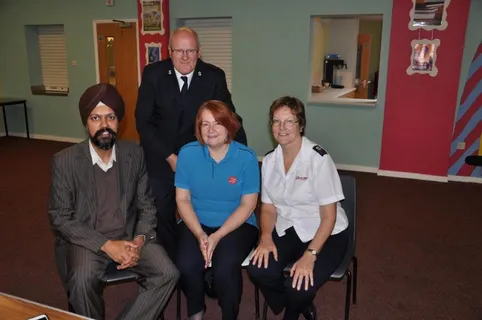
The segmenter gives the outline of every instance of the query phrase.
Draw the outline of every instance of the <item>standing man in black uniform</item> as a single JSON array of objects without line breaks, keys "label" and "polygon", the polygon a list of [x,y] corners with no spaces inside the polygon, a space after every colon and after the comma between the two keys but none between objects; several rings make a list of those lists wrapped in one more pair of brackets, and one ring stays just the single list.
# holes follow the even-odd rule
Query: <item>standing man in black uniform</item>
[{"label": "standing man in black uniform", "polygon": [[[182,27],[174,31],[170,40],[170,58],[145,66],[140,84],[136,109],[136,124],[140,137],[140,141],[145,153],[148,173],[158,212],[157,238],[166,250],[171,258],[174,259],[176,244],[176,209],[174,179],[178,152],[182,146],[195,140],[194,129],[195,120],[198,109],[203,103],[209,100],[218,100],[222,101],[235,110],[227,85],[224,71],[216,66],[204,62],[199,58],[201,54],[198,36],[194,30],[186,27]],[[245,132],[242,126],[234,140],[247,145],[247,140]]]}]

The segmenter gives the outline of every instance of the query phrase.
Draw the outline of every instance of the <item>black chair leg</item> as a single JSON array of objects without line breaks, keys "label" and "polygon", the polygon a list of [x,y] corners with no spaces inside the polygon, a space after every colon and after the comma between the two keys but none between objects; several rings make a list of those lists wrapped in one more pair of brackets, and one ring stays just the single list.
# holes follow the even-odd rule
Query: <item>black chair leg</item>
[{"label": "black chair leg", "polygon": [[356,304],[357,290],[357,259],[354,255],[353,260],[353,304]]},{"label": "black chair leg", "polygon": [[259,298],[259,289],[257,285],[255,283],[254,287],[255,293],[254,291],[255,297],[255,318],[256,320],[260,320],[260,315]]},{"label": "black chair leg", "polygon": [[349,270],[347,270],[346,277],[346,288],[345,307],[345,320],[349,320],[349,316],[351,292],[352,278],[351,271]]},{"label": "black chair leg", "polygon": [[178,283],[177,290],[177,296],[176,307],[176,311],[177,315],[176,316],[177,320],[181,320],[181,289],[179,284]]},{"label": "black chair leg", "polygon": [[263,313],[262,320],[267,320],[267,316],[268,306],[266,299],[264,302],[263,309]]}]

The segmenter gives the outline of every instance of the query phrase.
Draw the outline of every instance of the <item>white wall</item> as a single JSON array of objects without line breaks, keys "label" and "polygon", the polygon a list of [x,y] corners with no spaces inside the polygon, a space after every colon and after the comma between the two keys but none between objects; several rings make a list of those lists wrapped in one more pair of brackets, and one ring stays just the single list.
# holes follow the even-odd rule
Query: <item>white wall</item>
[{"label": "white wall", "polygon": [[329,29],[329,35],[327,45],[325,51],[327,53],[336,53],[340,54],[340,59],[343,59],[347,65],[347,71],[351,72],[354,78],[356,74],[356,69],[357,47],[359,28],[359,18],[350,18],[348,19],[323,19],[323,25],[326,25]]},{"label": "white wall", "polygon": [[320,85],[323,75],[324,62],[325,52],[325,41],[327,40],[324,35],[325,33],[323,29],[322,21],[321,17],[314,17],[312,20],[312,50],[311,54],[312,60],[312,76],[311,80],[313,85]]}]

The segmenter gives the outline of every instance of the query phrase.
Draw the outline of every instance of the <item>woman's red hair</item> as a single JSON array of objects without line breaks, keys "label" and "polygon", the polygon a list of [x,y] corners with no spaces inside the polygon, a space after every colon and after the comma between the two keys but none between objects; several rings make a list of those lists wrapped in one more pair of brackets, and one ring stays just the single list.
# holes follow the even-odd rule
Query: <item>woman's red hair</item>
[{"label": "woman's red hair", "polygon": [[207,110],[211,112],[215,120],[224,127],[226,128],[228,137],[226,143],[230,143],[234,138],[241,125],[238,119],[236,114],[223,102],[218,100],[209,100],[201,105],[199,109],[196,117],[195,128],[195,135],[198,141],[202,145],[206,144],[205,143],[202,137],[201,130],[202,118],[201,116],[203,111]]}]

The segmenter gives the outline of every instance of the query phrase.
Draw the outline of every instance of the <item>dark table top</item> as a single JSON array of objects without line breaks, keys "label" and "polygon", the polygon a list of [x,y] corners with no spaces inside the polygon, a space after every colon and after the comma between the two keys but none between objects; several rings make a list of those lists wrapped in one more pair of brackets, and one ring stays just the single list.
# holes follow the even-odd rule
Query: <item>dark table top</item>
[{"label": "dark table top", "polygon": [[0,97],[0,106],[11,105],[18,104],[22,104],[27,101],[25,100],[27,99],[15,98],[4,98]]}]

